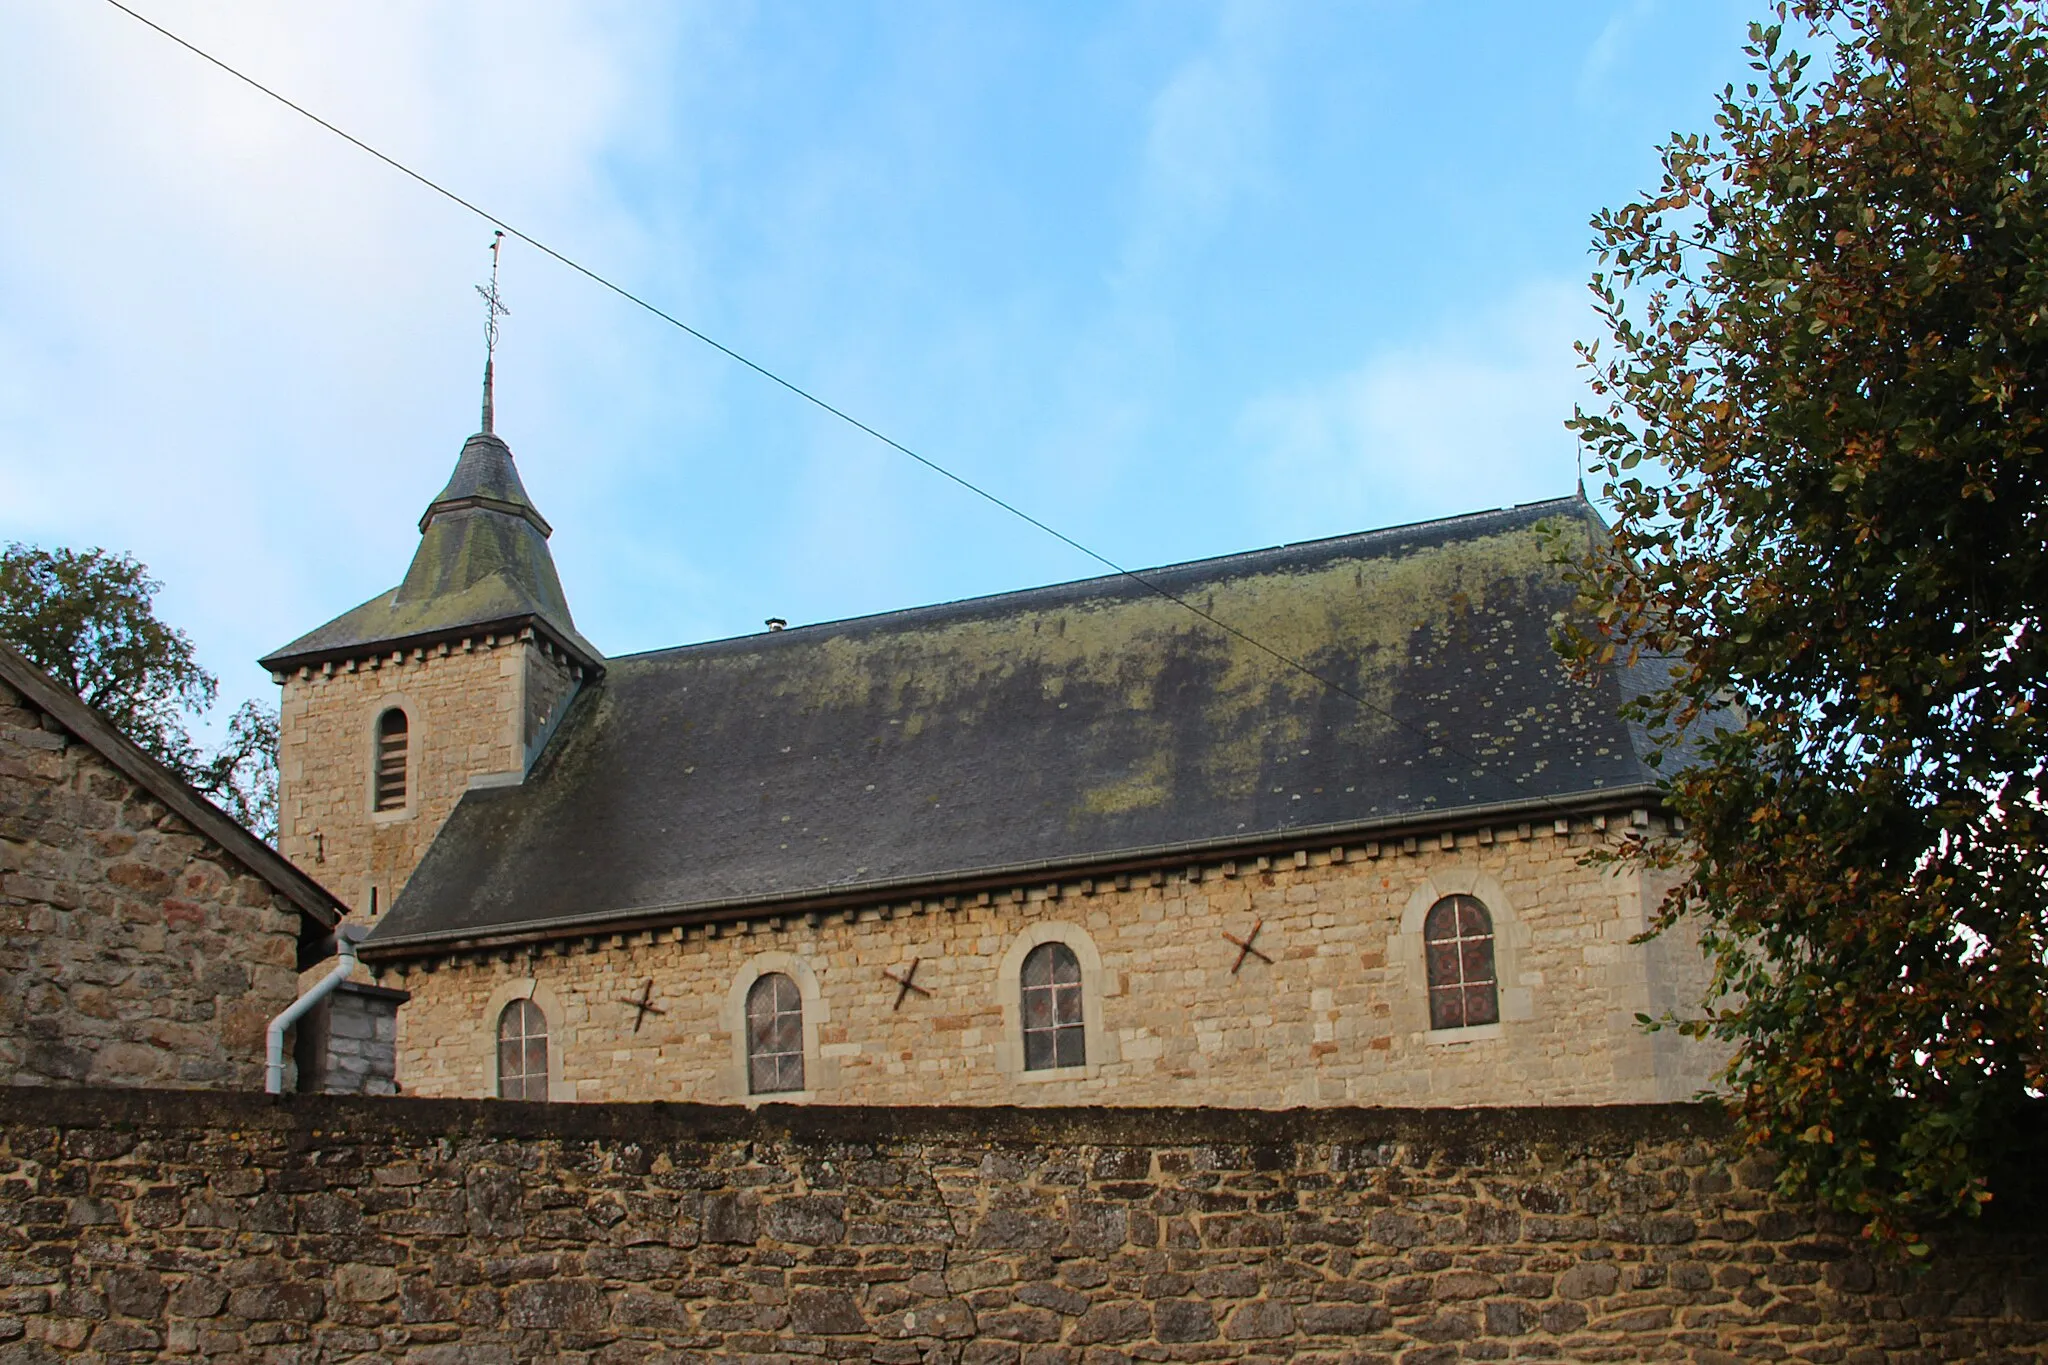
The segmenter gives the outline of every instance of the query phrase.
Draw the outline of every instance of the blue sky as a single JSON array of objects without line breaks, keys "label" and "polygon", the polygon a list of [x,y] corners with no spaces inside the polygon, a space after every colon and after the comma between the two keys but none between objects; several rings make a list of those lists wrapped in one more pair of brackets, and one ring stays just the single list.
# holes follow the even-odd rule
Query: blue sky
[{"label": "blue sky", "polygon": [[[284,4],[271,0],[133,0],[138,9],[731,345],[1127,565],[1157,564],[1552,496],[1572,487],[1573,340],[1591,337],[1586,218],[1655,180],[1655,144],[1674,128],[1703,129],[1758,5],[1705,0],[1580,3],[1140,3]],[[396,583],[417,541],[416,520],[475,424],[489,228],[93,0],[0,0],[0,539],[131,550],[165,581],[162,614],[191,632],[229,700],[272,693],[253,658]],[[541,509],[579,626],[611,654],[748,632],[770,615],[811,622],[1089,575],[1093,564],[523,247],[506,249],[498,422]]]}]

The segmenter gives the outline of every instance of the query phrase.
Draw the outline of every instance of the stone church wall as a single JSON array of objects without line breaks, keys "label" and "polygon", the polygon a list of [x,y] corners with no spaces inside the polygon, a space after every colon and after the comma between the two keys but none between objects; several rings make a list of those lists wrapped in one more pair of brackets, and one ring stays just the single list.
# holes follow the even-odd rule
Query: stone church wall
[{"label": "stone church wall", "polygon": [[0,1084],[261,1088],[265,1024],[294,998],[299,913],[290,903],[7,685],[0,682]]},{"label": "stone church wall", "polygon": [[[1704,963],[1678,936],[1650,948],[1630,943],[1656,902],[1639,879],[1585,867],[1586,851],[1647,814],[1620,810],[1614,816],[1528,824],[1292,853],[1108,878],[725,925],[649,930],[435,960],[381,977],[412,992],[400,1019],[399,1082],[408,1095],[483,1096],[495,1093],[495,1022],[510,1001],[529,996],[550,1021],[551,1094],[559,1100],[747,1100],[741,1037],[745,989],[763,971],[788,973],[804,992],[807,1089],[794,1098],[856,1104],[1219,1104],[1238,1105],[1590,1103],[1687,1099],[1708,1083],[1716,1056],[1704,1046],[1644,1035],[1635,1015],[1698,998]],[[1476,894],[1494,916],[1502,1021],[1493,1027],[1430,1031],[1420,919],[1441,895]],[[1070,944],[1083,967],[1088,1065],[1071,1070],[1029,1073],[1020,1066],[1017,974],[1024,950],[1054,936]],[[1256,926],[1259,957],[1238,950]]]},{"label": "stone church wall", "polygon": [[[482,637],[298,671],[284,678],[280,723],[280,850],[351,905],[358,921],[369,922],[373,887],[378,912],[388,908],[474,776],[524,772],[528,740],[570,690],[569,670],[530,641]],[[372,778],[377,718],[393,705],[408,713],[408,803],[400,811],[373,811]]]},{"label": "stone church wall", "polygon": [[904,1365],[1123,1365],[1137,1360],[1432,1365],[1481,1360],[1908,1363],[2048,1360],[2048,1222],[2026,1209],[1937,1238],[1933,1270],[1917,1279],[1870,1259],[1847,1229],[1770,1195],[1768,1170],[1733,1159],[1714,1113],[1685,1105],[1596,1110],[1298,1111],[723,1108],[642,1105],[562,1106],[119,1091],[0,1094],[0,1360],[16,1365],[56,1362],[397,1359],[427,1365],[487,1365],[541,1359],[592,1363],[870,1361]]}]

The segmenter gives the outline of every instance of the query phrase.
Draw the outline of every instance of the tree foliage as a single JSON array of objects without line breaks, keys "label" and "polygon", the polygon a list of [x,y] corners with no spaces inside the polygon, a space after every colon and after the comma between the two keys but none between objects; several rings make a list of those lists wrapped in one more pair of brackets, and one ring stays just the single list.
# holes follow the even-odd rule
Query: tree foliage
[{"label": "tree foliage", "polygon": [[186,728],[187,720],[207,713],[217,694],[217,680],[200,665],[189,637],[155,617],[154,600],[161,586],[135,558],[95,549],[78,551],[11,544],[0,550],[0,635],[140,745],[262,837],[275,838],[277,717],[254,702],[245,702],[230,718],[225,745],[211,755],[203,753]]},{"label": "tree foliage", "polygon": [[190,638],[155,618],[154,599],[161,586],[134,558],[101,551],[44,550],[14,543],[0,553],[0,635],[154,755],[186,773],[197,759],[183,721],[211,706],[217,691],[217,681],[199,665]]},{"label": "tree foliage", "polygon": [[1703,1013],[1683,1026],[1733,1046],[1726,1078],[1748,1139],[1780,1156],[1783,1185],[1858,1214],[1880,1241],[1923,1254],[1926,1220],[1982,1207],[2028,1099],[2048,1084],[2048,810],[2048,618],[2048,56],[2039,7],[1986,0],[1808,0],[1751,29],[1752,83],[1723,92],[1713,132],[1668,141],[1658,191],[1593,219],[1600,265],[1592,283],[1611,339],[1584,348],[1598,401],[1572,423],[1604,481],[1615,537],[1586,560],[1582,581],[1593,625],[1563,631],[1565,647],[1586,665],[1636,653],[1672,658],[1671,684],[1636,708],[1667,747],[1669,796],[1690,837],[1664,853],[1682,876],[1657,924],[1699,923],[1715,972]]},{"label": "tree foliage", "polygon": [[248,699],[239,705],[229,718],[224,742],[187,778],[232,817],[265,840],[275,844],[278,818],[278,784],[279,712]]}]

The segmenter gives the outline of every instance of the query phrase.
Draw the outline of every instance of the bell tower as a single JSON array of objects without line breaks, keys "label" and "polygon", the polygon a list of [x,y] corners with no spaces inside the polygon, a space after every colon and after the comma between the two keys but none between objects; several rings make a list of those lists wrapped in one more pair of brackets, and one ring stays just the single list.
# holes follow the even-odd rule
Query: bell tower
[{"label": "bell tower", "polygon": [[[262,659],[282,689],[279,766],[279,839],[281,852],[349,904],[356,919],[369,921],[389,907],[464,792],[472,786],[519,784],[583,681],[602,671],[603,657],[576,630],[547,544],[552,530],[525,492],[509,446],[494,432],[492,355],[486,362],[481,430],[465,442],[452,475],[419,520],[421,541],[402,583]],[[494,352],[497,314],[495,246],[488,335]]]}]

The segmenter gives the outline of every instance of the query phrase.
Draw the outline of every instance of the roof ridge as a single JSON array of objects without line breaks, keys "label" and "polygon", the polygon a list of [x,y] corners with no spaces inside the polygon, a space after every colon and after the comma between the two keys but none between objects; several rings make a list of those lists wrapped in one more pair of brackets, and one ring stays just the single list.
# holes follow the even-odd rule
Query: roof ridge
[{"label": "roof ridge", "polygon": [[1205,557],[887,610],[774,629],[652,648],[609,658],[611,664],[628,663],[665,655],[730,646],[743,642],[783,642],[811,633],[916,617],[948,610],[1085,588],[1099,584],[1121,584],[1145,592],[1145,584],[1133,580],[1168,575],[1205,567],[1252,561],[1264,557],[1348,544],[1356,544],[1515,513],[1539,514],[1550,511],[1573,511],[1585,504],[1573,494],[1559,497],[1463,513]]}]

